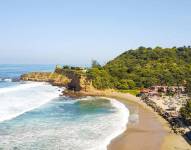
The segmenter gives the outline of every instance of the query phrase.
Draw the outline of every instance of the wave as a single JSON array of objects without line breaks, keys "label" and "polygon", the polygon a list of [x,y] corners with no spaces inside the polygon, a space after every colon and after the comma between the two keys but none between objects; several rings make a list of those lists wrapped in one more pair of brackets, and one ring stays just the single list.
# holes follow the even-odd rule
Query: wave
[{"label": "wave", "polygon": [[[104,145],[103,149],[106,150],[107,150],[107,146],[111,143],[112,140],[121,134],[127,129],[127,125],[129,118],[129,111],[126,106],[122,103],[115,99],[109,98],[105,98],[109,100],[110,100],[111,105],[119,110],[118,111],[118,112],[121,118],[121,122],[118,122],[119,126],[118,125],[118,129],[117,129],[108,137],[106,139],[103,143],[103,147]],[[100,149],[102,149],[101,147]]]},{"label": "wave", "polygon": [[6,78],[4,79],[3,80],[3,81],[8,82],[12,82],[12,79],[10,78]]},{"label": "wave", "polygon": [[30,83],[20,84],[16,86],[5,88],[0,89],[0,98],[1,96],[0,103],[0,122],[12,119],[24,113],[34,109],[41,106],[55,98],[59,96],[60,92],[58,91],[58,87],[54,87],[50,85],[45,83],[41,83],[29,82]]},{"label": "wave", "polygon": [[43,85],[45,85],[45,83],[41,82],[25,82],[27,83],[17,85],[12,87],[4,88],[0,89],[0,94],[3,93],[12,92],[22,90],[31,88]]},{"label": "wave", "polygon": [[[120,122],[118,122],[118,128],[111,132],[113,133],[111,134],[104,140],[103,141],[100,145],[92,149],[95,150],[107,150],[107,146],[111,143],[112,140],[121,134],[127,129],[127,125],[129,120],[129,111],[127,107],[122,103],[119,101],[115,99],[104,97],[99,97],[107,100],[109,100],[112,106],[117,109],[117,117],[120,117]],[[86,101],[95,100],[95,97],[87,96],[88,97],[78,99],[70,102],[69,103],[73,104],[78,102],[81,101]]]},{"label": "wave", "polygon": [[12,82],[14,80],[11,78],[0,78],[0,82]]},{"label": "wave", "polygon": [[0,78],[0,82],[19,82],[20,80],[21,79],[16,77],[14,78]]},{"label": "wave", "polygon": [[[0,135],[0,145],[5,149],[9,149],[13,146],[19,149],[57,149],[62,148],[75,150],[79,149],[88,150],[106,150],[108,145],[111,141],[113,139],[125,131],[128,120],[129,112],[125,105],[118,101],[114,99],[95,97],[88,97],[80,99],[74,100],[69,100],[60,98],[34,111],[36,112],[38,121],[30,121],[31,115],[31,111],[20,117],[24,117],[20,121],[16,120],[7,123],[9,127],[8,129],[2,124],[0,124],[2,128],[11,133],[8,135]],[[46,90],[45,94],[47,94],[47,90],[53,87],[47,87],[47,85],[43,85],[43,90],[41,89],[42,87],[38,86],[26,89],[25,97],[30,90],[34,95],[34,89],[40,90],[40,95],[36,93],[37,96],[44,99],[42,92]],[[29,121],[23,127],[23,119]],[[17,91],[13,91],[18,94],[22,90]],[[15,95],[12,91],[8,94]],[[52,117],[47,117],[48,114]],[[51,91],[54,92],[55,88]],[[78,101],[84,101],[81,103]],[[36,106],[33,102],[33,106]],[[16,123],[16,126],[12,125]]]}]

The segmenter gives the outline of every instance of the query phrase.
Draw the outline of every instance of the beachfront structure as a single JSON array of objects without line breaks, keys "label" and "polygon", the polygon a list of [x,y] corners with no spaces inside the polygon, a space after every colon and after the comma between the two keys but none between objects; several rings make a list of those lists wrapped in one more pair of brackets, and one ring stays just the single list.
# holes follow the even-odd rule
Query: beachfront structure
[{"label": "beachfront structure", "polygon": [[158,96],[162,95],[159,93],[164,93],[166,94],[170,91],[176,93],[181,94],[186,92],[186,88],[183,86],[178,86],[180,87],[176,86],[153,86],[149,88],[144,88],[140,90],[140,94],[146,94],[148,96]]},{"label": "beachfront structure", "polygon": [[153,91],[150,89],[141,89],[140,92],[140,94],[145,94],[149,96],[160,96],[158,92],[157,91]]},{"label": "beachfront structure", "polygon": [[177,92],[184,93],[186,90],[187,89],[183,86],[152,86],[150,89],[151,91],[160,92],[166,93],[169,89],[173,92]]}]

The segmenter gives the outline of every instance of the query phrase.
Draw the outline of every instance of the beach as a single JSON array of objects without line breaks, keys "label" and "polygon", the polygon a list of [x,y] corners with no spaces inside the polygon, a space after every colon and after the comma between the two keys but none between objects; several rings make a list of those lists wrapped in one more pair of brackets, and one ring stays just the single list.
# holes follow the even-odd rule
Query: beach
[{"label": "beach", "polygon": [[[128,108],[130,112],[129,122],[128,123],[126,131],[122,134],[111,141],[111,142],[108,146],[108,150],[128,150],[126,149],[135,150],[154,150],[152,149],[159,150],[191,150],[190,146],[184,139],[181,135],[177,135],[173,133],[167,121],[165,120],[144,103],[139,100],[140,99],[130,94],[124,93],[120,93],[112,91],[98,91],[92,90],[94,91],[85,92],[81,92],[82,95],[100,96],[104,96],[114,98],[125,104]],[[134,115],[134,114],[138,114],[138,121],[136,121],[130,117]]]},{"label": "beach", "polygon": [[139,107],[138,110],[139,117],[139,121],[135,123],[131,122],[131,120],[129,120],[128,124],[127,129],[124,133],[112,141],[110,145],[108,147],[109,150],[115,150],[119,148],[121,150],[131,149],[134,150],[143,150],[148,149],[146,150],[151,150],[155,149],[156,150],[160,150],[161,148],[162,141],[166,133],[161,125],[156,121],[156,117],[151,113],[149,111]]},{"label": "beach", "polygon": [[[108,150],[128,150],[126,149],[135,150],[187,150],[191,150],[191,147],[181,135],[177,135],[172,131],[170,126],[167,121],[158,114],[150,107],[144,102],[140,100],[140,98],[135,96],[128,93],[122,93],[111,89],[105,90],[97,90],[90,86],[89,88],[85,88],[77,92],[74,90],[69,90],[65,89],[62,95],[72,97],[75,99],[80,97],[87,96],[104,97],[113,98],[121,102],[128,108],[129,112],[129,119],[126,130],[120,135],[111,140],[111,142],[107,145]],[[30,78],[27,76],[26,80],[31,80],[35,79],[35,82],[39,77],[39,76],[35,76],[38,74],[34,74],[35,78],[34,77]],[[40,81],[42,77],[40,76]],[[74,84],[77,85],[77,83]]]}]

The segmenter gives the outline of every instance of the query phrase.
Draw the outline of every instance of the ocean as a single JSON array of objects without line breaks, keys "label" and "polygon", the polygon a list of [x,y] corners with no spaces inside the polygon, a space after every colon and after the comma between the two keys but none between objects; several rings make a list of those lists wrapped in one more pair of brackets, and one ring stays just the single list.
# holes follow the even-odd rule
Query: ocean
[{"label": "ocean", "polygon": [[19,76],[24,73],[38,71],[54,71],[54,65],[0,65],[0,150],[106,150],[111,140],[123,132],[126,128],[128,121],[129,112],[125,105],[114,99],[110,99],[102,97],[87,97],[79,99],[74,99],[63,96],[59,96],[61,91],[65,90],[47,83],[29,82],[19,81]]}]

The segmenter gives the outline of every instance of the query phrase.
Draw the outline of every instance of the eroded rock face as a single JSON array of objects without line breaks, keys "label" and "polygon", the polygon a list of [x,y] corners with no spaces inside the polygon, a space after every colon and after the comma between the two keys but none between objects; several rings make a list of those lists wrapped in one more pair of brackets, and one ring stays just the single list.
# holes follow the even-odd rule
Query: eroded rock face
[{"label": "eroded rock face", "polygon": [[67,86],[68,83],[72,81],[65,76],[61,74],[54,73],[44,72],[33,72],[31,73],[25,74],[21,76],[21,80],[28,81],[46,82],[48,82],[52,84],[52,85],[61,86]]},{"label": "eroded rock face", "polygon": [[48,82],[52,84],[52,85],[59,86],[64,86],[68,89],[70,90],[77,91],[83,90],[86,91],[92,87],[92,83],[90,79],[89,81],[86,76],[87,75],[81,74],[78,72],[67,70],[68,71],[64,70],[66,71],[54,72],[56,73],[44,72],[36,72],[25,74],[21,76],[21,80],[28,81],[46,82]]},{"label": "eroded rock face", "polygon": [[92,86],[91,81],[87,79],[86,75],[82,73],[79,71],[75,71],[71,70],[73,71],[67,70],[63,70],[62,73],[63,74],[69,78],[70,80],[71,78],[71,82],[68,84],[67,88],[70,90],[79,91],[83,90],[86,91],[90,87]]}]

